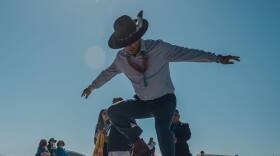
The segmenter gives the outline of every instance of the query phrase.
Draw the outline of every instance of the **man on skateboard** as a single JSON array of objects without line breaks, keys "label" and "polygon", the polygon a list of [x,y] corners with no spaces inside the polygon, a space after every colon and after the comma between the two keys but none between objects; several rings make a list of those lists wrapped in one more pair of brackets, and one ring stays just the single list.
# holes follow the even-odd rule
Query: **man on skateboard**
[{"label": "man on skateboard", "polygon": [[83,91],[82,96],[88,97],[95,89],[99,88],[114,77],[116,74],[124,73],[131,82],[136,94],[134,100],[128,100],[116,105],[111,106],[108,110],[108,114],[113,124],[134,143],[133,151],[133,156],[138,156],[146,153],[148,149],[146,145],[139,137],[142,131],[141,128],[132,122],[135,119],[154,117],[156,131],[160,149],[162,156],[174,156],[174,143],[170,128],[173,114],[176,107],[176,97],[174,93],[174,87],[170,77],[169,64],[171,62],[213,62],[225,64],[233,64],[233,60],[239,61],[239,57],[228,55],[229,56],[216,55],[212,53],[194,49],[186,48],[170,44],[161,40],[147,40],[141,39],[148,27],[148,21],[143,18],[143,12],[141,11],[138,15],[137,19],[133,19],[126,15],[120,16],[114,23],[114,29],[115,31],[111,36],[108,42],[109,48],[116,49],[122,48],[117,54],[112,64],[98,75],[96,79]]}]

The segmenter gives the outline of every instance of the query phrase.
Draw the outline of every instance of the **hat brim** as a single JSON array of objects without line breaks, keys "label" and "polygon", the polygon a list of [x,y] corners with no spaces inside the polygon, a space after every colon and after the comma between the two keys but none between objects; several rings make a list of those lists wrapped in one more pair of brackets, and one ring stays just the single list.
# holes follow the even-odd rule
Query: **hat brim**
[{"label": "hat brim", "polygon": [[112,34],[108,42],[108,46],[113,49],[117,49],[125,47],[133,43],[138,40],[144,35],[148,28],[148,21],[144,19],[143,18],[143,23],[142,27],[129,38],[125,40],[121,40],[123,41],[117,39],[115,32]]},{"label": "hat brim", "polygon": [[58,141],[56,140],[49,140],[49,142],[57,143],[56,142]]}]

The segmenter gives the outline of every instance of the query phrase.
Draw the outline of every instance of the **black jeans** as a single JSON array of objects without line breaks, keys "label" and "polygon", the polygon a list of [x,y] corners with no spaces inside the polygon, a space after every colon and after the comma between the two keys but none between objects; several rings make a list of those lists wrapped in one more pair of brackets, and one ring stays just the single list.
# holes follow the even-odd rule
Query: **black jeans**
[{"label": "black jeans", "polygon": [[176,106],[176,96],[173,94],[168,94],[166,95],[154,100],[143,101],[139,100],[128,100],[118,104],[110,106],[108,110],[108,114],[112,123],[116,126],[118,130],[129,138],[131,142],[135,142],[135,140],[139,137],[143,130],[135,124],[134,119],[141,119],[145,118],[154,117],[155,121],[155,126],[158,140],[160,149],[163,156],[175,156],[175,148],[173,139],[170,128],[172,119]]}]

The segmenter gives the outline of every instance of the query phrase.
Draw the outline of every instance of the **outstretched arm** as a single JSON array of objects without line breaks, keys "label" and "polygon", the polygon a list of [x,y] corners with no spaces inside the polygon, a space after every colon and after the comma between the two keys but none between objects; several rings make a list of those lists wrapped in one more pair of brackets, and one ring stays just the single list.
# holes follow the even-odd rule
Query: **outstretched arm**
[{"label": "outstretched arm", "polygon": [[112,63],[110,67],[109,67],[105,70],[101,72],[93,82],[86,88],[84,90],[81,96],[85,96],[85,98],[89,98],[87,97],[91,94],[92,90],[99,88],[114,77],[116,75],[122,72],[118,69],[118,68],[116,64],[116,58],[113,63]]},{"label": "outstretched arm", "polygon": [[226,56],[218,55],[218,56],[213,53],[207,52],[202,50],[187,48],[174,45],[171,44],[166,42],[161,41],[161,42],[160,46],[162,47],[165,57],[165,59],[169,62],[185,62],[183,61],[190,62],[215,62],[225,64],[232,64],[234,63],[230,60],[234,60],[239,61],[239,57],[237,56],[232,56],[230,55]]}]

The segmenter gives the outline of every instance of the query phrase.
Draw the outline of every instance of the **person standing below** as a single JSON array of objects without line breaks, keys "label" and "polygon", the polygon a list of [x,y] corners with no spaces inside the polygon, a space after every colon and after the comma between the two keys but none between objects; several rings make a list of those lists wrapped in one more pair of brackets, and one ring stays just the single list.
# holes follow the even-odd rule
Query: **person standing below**
[{"label": "person standing below", "polygon": [[205,156],[205,152],[203,151],[201,151],[199,155],[198,153],[198,156]]},{"label": "person standing below", "polygon": [[49,151],[51,155],[52,156],[56,156],[56,142],[57,142],[54,138],[50,138],[48,142],[48,146],[47,146]]},{"label": "person standing below", "polygon": [[50,153],[47,148],[47,140],[45,139],[41,139],[39,143],[39,145],[36,153],[35,156],[50,156]]},{"label": "person standing below", "polygon": [[189,147],[187,143],[191,136],[191,132],[188,123],[182,123],[180,120],[180,115],[178,110],[176,108],[174,115],[173,114],[173,119],[171,127],[172,132],[174,133],[175,151],[175,156],[192,156],[192,154],[190,152]]},{"label": "person standing below", "polygon": [[108,156],[107,143],[108,140],[107,135],[110,127],[110,123],[108,115],[106,109],[102,109],[99,114],[98,119],[98,120],[95,131],[94,138],[95,150],[94,148],[93,156]]},{"label": "person standing below", "polygon": [[[108,152],[109,156],[130,156],[130,152],[131,148],[130,142],[126,136],[119,132],[115,126],[111,124],[111,126],[108,137]],[[123,98],[119,97],[117,97],[113,99],[113,105],[116,105],[121,103],[124,102]]]},{"label": "person standing below", "polygon": [[150,137],[150,138],[147,145],[150,150],[150,155],[148,156],[154,156],[155,154],[155,147],[156,143],[154,142],[152,137]]},{"label": "person standing below", "polygon": [[64,148],[65,144],[63,140],[59,140],[57,143],[57,149],[56,156],[68,156],[68,155]]},{"label": "person standing below", "polygon": [[175,154],[173,139],[170,128],[173,114],[176,107],[176,97],[174,93],[174,87],[170,77],[169,64],[172,62],[215,62],[225,64],[233,64],[233,60],[239,61],[239,57],[228,55],[229,56],[216,55],[212,53],[194,49],[186,48],[170,44],[161,40],[145,40],[141,39],[148,27],[148,21],[142,17],[144,12],[140,11],[136,20],[126,15],[119,17],[114,23],[114,29],[115,31],[111,36],[108,42],[109,48],[116,49],[122,48],[117,54],[115,59],[109,67],[98,75],[96,79],[87,87],[83,91],[81,96],[87,98],[95,89],[99,88],[118,74],[123,73],[126,75],[131,82],[136,94],[136,100],[128,100],[116,105],[111,106],[108,110],[108,114],[113,124],[134,143],[133,149],[134,153],[132,156],[141,155],[149,150],[144,141],[139,138],[143,130],[137,125],[131,124],[131,119],[140,119],[152,117],[155,119],[155,126],[160,149],[162,156],[174,156]]}]

